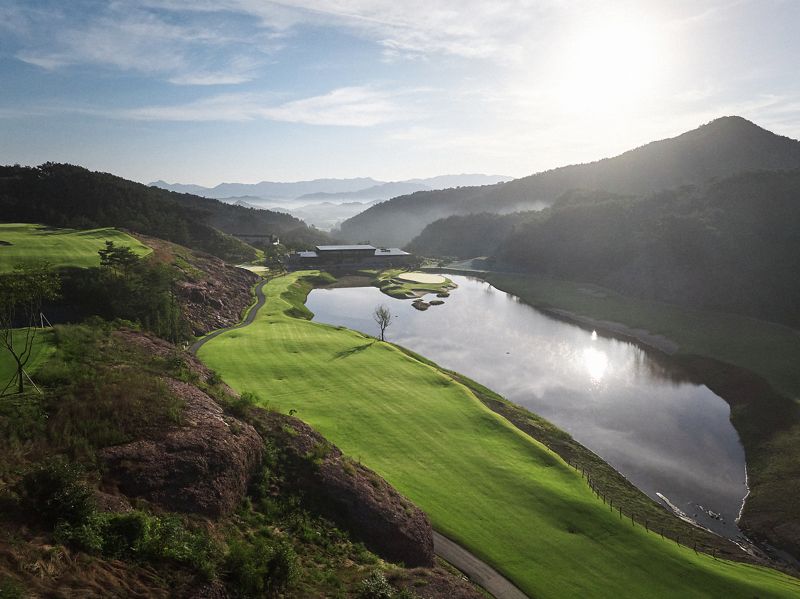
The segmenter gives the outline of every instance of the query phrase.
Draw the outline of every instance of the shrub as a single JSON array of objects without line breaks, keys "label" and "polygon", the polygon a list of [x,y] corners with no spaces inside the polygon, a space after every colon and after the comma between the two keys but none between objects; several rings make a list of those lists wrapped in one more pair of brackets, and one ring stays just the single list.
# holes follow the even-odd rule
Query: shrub
[{"label": "shrub", "polygon": [[230,584],[242,597],[273,597],[285,591],[296,578],[298,573],[297,556],[293,548],[285,541],[271,543],[266,539],[260,538],[249,544],[238,541],[231,542],[226,560],[226,567]]},{"label": "shrub", "polygon": [[0,577],[0,599],[22,599],[25,595],[25,590],[18,582],[12,579],[4,577]]},{"label": "shrub", "polygon": [[92,513],[84,522],[72,523],[63,520],[55,526],[54,537],[57,542],[63,545],[68,545],[90,553],[101,553],[105,545],[105,530],[107,523],[107,515],[99,513]]},{"label": "shrub", "polygon": [[135,511],[121,514],[111,514],[107,520],[104,532],[103,547],[103,554],[118,557],[131,553],[137,553],[145,541],[149,531],[150,518],[142,512]]},{"label": "shrub", "polygon": [[240,396],[230,401],[228,405],[230,412],[234,415],[241,418],[246,416],[249,408],[259,405],[260,401],[258,396],[254,393],[248,392],[242,392]]},{"label": "shrub", "polygon": [[65,460],[57,458],[43,462],[26,473],[16,487],[21,501],[21,506],[30,520],[38,522],[51,529],[61,522],[65,522],[71,525],[80,525],[88,521],[95,509],[92,500],[92,492],[81,480],[82,471],[80,467]]},{"label": "shrub", "polygon": [[392,599],[394,593],[394,589],[388,582],[382,572],[375,570],[366,578],[359,583],[356,590],[356,596],[360,599]]}]

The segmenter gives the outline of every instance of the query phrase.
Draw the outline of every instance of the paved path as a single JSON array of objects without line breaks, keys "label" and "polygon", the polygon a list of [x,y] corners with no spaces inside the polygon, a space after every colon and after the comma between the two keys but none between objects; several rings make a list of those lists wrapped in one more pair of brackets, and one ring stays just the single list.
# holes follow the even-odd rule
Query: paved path
[{"label": "paved path", "polygon": [[502,575],[487,564],[453,541],[434,530],[434,550],[437,555],[451,564],[467,575],[470,580],[487,590],[497,599],[528,599],[527,596]]},{"label": "paved path", "polygon": [[196,341],[190,346],[188,351],[195,355],[202,345],[219,335],[230,330],[241,328],[250,324],[254,321],[260,308],[265,304],[265,298],[263,288],[269,280],[265,280],[257,284],[255,290],[257,301],[250,309],[242,322],[234,326],[217,330]]},{"label": "paved path", "polygon": [[[490,566],[456,543],[438,532],[434,531],[434,550],[437,555],[454,566],[462,572],[473,582],[477,584],[493,595],[497,599],[527,599],[529,598],[508,580]],[[237,325],[215,331],[198,340],[188,348],[191,353],[196,354],[200,347],[223,332],[247,326],[254,321],[260,308],[266,303],[263,288],[268,281],[259,282],[255,290],[257,299],[256,303],[248,312],[244,320]]]}]

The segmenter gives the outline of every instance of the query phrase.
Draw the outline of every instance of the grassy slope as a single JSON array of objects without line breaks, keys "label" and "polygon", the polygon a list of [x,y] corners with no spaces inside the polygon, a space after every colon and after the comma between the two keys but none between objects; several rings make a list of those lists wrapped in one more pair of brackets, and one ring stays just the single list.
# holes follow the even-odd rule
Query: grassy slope
[{"label": "grassy slope", "polygon": [[579,476],[548,450],[487,409],[467,389],[439,371],[390,346],[355,332],[292,318],[284,313],[294,307],[282,295],[288,291],[295,301],[305,294],[295,283],[300,273],[270,281],[265,290],[269,301],[251,326],[219,336],[200,350],[200,356],[238,390],[256,392],[266,401],[285,410],[291,408],[349,454],[379,472],[429,514],[435,526],[499,568],[533,596],[790,596],[800,593],[800,585],[795,580],[765,569],[719,561],[687,550],[618,519],[592,495]]},{"label": "grassy slope", "polygon": [[800,397],[800,334],[786,327],[738,315],[699,310],[622,296],[610,290],[592,285],[542,277],[490,273],[482,277],[498,288],[518,296],[533,306],[555,307],[593,318],[618,322],[668,337],[680,346],[679,353],[704,355],[747,369],[764,377],[780,392],[795,398]]},{"label": "grassy slope", "polygon": [[[36,370],[52,352],[53,347],[52,342],[52,330],[46,330],[37,332],[30,360],[24,369],[30,374],[34,373]],[[16,364],[11,355],[5,348],[0,348],[0,392],[4,388],[6,384],[16,374]],[[15,387],[11,386],[7,392],[11,392],[15,391]],[[19,332],[14,332],[15,337],[20,336]]]},{"label": "grassy slope", "polygon": [[149,254],[151,250],[132,237],[113,228],[106,228],[87,230],[55,229],[33,224],[16,224],[0,223],[0,241],[11,242],[10,246],[0,245],[0,273],[11,271],[17,263],[35,263],[46,260],[54,267],[66,266],[85,267],[99,266],[99,258],[97,251],[105,246],[105,240],[111,240],[118,246],[128,246],[140,256]]}]

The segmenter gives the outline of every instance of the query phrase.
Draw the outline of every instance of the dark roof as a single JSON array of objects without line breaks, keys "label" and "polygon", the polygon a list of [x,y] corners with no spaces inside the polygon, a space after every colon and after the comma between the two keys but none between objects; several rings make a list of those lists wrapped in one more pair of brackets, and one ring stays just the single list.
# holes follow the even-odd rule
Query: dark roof
[{"label": "dark roof", "polygon": [[377,249],[371,245],[323,245],[319,246],[316,246],[317,251],[335,251],[364,250],[362,251],[371,250]]}]

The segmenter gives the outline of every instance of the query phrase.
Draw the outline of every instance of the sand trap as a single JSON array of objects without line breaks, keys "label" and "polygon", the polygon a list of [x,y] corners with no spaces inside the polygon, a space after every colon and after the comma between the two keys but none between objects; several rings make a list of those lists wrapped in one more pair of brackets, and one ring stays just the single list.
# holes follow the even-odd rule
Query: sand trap
[{"label": "sand trap", "polygon": [[403,273],[397,276],[396,278],[407,281],[426,284],[443,284],[446,280],[444,276],[418,272],[411,272],[409,273]]}]

